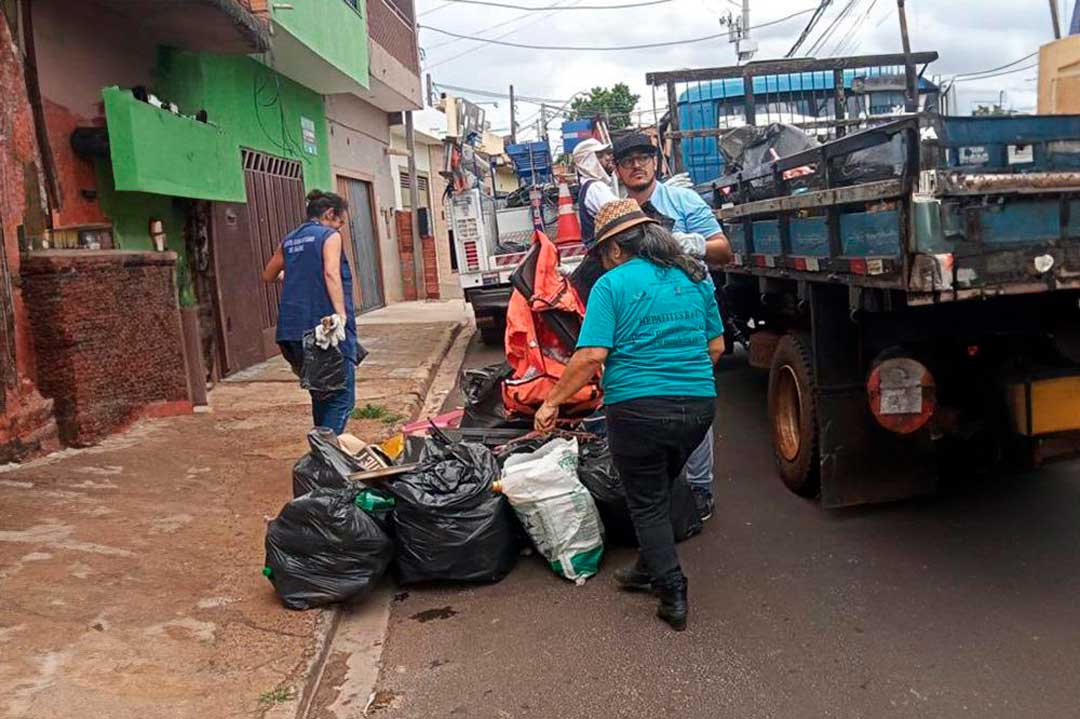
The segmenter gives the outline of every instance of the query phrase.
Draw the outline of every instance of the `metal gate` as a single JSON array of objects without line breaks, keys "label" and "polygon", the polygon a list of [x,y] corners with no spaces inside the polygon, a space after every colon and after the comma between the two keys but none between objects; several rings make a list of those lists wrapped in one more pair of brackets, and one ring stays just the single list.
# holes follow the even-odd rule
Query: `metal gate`
[{"label": "metal gate", "polygon": [[246,149],[241,152],[248,202],[244,204],[215,203],[212,215],[215,269],[222,340],[224,375],[236,372],[273,356],[278,352],[275,337],[281,288],[278,283],[266,284],[259,279],[261,272],[283,237],[304,220],[304,190],[301,163]]},{"label": "metal gate", "polygon": [[354,253],[353,273],[357,280],[360,292],[360,312],[366,312],[383,307],[385,303],[380,266],[380,257],[375,227],[370,183],[346,178],[341,179],[350,208],[349,217],[349,227]]}]

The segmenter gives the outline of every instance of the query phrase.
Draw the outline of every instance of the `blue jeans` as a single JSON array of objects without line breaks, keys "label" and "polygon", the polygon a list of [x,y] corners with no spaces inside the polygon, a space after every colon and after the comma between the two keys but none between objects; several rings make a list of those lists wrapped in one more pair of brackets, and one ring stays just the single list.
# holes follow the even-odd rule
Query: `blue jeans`
[{"label": "blue jeans", "polygon": [[356,365],[350,361],[346,361],[347,381],[347,389],[333,393],[311,392],[313,421],[315,427],[327,427],[331,429],[337,434],[343,434],[355,405],[355,381]]},{"label": "blue jeans", "polygon": [[710,496],[712,495],[714,456],[714,438],[711,424],[704,439],[694,450],[686,463],[687,477],[688,483],[692,489]]}]

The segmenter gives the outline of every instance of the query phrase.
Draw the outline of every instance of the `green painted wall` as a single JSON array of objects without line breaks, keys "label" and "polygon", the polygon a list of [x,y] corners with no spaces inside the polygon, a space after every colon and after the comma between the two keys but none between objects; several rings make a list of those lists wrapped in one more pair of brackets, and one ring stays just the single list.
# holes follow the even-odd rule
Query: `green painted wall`
[{"label": "green painted wall", "polygon": [[[186,113],[193,113],[199,109],[207,110],[210,122],[224,128],[230,137],[237,168],[240,162],[240,148],[245,147],[302,161],[306,188],[332,188],[332,175],[329,157],[329,140],[323,97],[247,57],[215,55],[164,49],[160,53],[155,79],[156,94],[175,103]],[[305,117],[314,125],[314,154],[307,149],[300,124]]]},{"label": "green painted wall", "polygon": [[332,65],[363,87],[369,88],[369,68],[367,18],[362,14],[365,9],[363,0],[358,3],[359,9],[353,7],[344,0],[295,0],[288,3],[270,3],[274,22]]},{"label": "green painted wall", "polygon": [[246,201],[244,177],[240,162],[226,161],[234,155],[235,141],[224,127],[199,122],[190,117],[176,115],[136,99],[130,91],[111,86],[102,91],[109,133],[110,154],[115,188],[122,191],[137,191],[189,198],[237,202]]}]

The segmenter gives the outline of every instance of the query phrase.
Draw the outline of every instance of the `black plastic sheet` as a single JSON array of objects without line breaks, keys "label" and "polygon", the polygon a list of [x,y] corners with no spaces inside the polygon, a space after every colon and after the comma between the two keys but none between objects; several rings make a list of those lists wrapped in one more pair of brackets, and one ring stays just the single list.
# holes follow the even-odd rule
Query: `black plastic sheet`
[{"label": "black plastic sheet", "polygon": [[386,571],[393,557],[393,543],[375,520],[355,504],[359,489],[317,489],[289,502],[268,526],[265,542],[267,574],[284,606],[291,609],[306,609],[356,598],[369,591]]},{"label": "black plastic sheet", "polygon": [[399,580],[404,584],[438,581],[474,582],[496,582],[505,577],[515,565],[520,548],[517,521],[506,498],[492,491],[492,485],[500,473],[492,452],[481,445],[468,443],[451,443],[440,437],[427,441],[420,457],[420,465],[415,471],[388,482],[385,489],[395,496],[394,525],[397,544],[397,567]]}]

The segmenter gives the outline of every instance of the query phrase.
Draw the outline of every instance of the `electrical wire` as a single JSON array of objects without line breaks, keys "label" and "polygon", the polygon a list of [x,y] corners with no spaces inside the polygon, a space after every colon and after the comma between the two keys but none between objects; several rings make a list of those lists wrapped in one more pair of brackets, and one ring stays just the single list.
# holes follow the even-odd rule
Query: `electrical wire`
[{"label": "electrical wire", "polygon": [[832,0],[821,0],[820,5],[815,9],[814,13],[801,33],[799,37],[785,56],[787,58],[792,58],[806,40],[813,29],[820,20],[828,6],[831,4]]},{"label": "electrical wire", "polygon": [[[465,93],[502,99],[509,99],[509,93],[495,91],[470,88],[434,82],[434,87]],[[567,100],[546,98],[534,96],[519,95],[515,92],[515,99],[532,104],[551,104],[558,105],[566,102]]]},{"label": "electrical wire", "polygon": [[1013,74],[1037,68],[1040,64],[1037,62],[1026,66],[986,75],[959,78],[953,80],[953,84],[974,81],[986,80]]},{"label": "electrical wire", "polygon": [[979,71],[966,73],[961,73],[954,76],[954,79],[986,74],[987,73],[992,73],[1012,67],[1020,63],[1030,59],[1038,55],[1040,51],[1035,51],[1035,52],[1006,64],[997,67]]},{"label": "electrical wire", "polygon": [[[515,48],[554,51],[598,52],[613,52],[648,49],[698,43],[723,37],[728,35],[728,31],[700,37],[680,40],[631,45],[611,46],[580,46],[538,45],[510,42],[494,39],[489,39],[457,33],[427,25],[417,25],[420,28],[456,38],[477,41],[483,43]],[[750,29],[760,29],[778,24],[802,15],[814,12],[815,8],[811,8],[755,26]]]},{"label": "electrical wire", "polygon": [[485,0],[446,0],[447,2],[487,6],[508,9],[523,10],[529,12],[533,12],[557,10],[616,10],[652,6],[670,3],[674,0],[646,0],[642,2],[611,5],[576,5],[572,7],[548,6],[533,6],[502,3]]},{"label": "electrical wire", "polygon": [[[527,12],[507,22],[513,22],[520,19],[527,18],[531,19],[522,25],[499,35],[491,40],[500,40],[524,29],[558,13],[560,10],[552,10],[552,11],[535,15]],[[425,66],[425,69],[429,70],[457,59],[476,51],[486,47],[488,43],[480,42],[474,47],[430,65]],[[582,0],[574,0],[565,6],[570,7],[584,1]],[[417,25],[418,31],[421,26]],[[468,38],[458,38],[461,39],[470,39]]]},{"label": "electrical wire", "polygon": [[807,53],[808,56],[813,57],[824,45],[831,37],[839,25],[847,16],[851,11],[857,0],[849,0],[832,22],[820,36],[816,42],[811,46]]},{"label": "electrical wire", "polygon": [[853,23],[848,31],[834,47],[830,56],[842,56],[847,52],[852,49],[848,47],[849,43],[858,37],[857,32],[863,25],[872,13],[879,0],[871,0],[865,13],[857,20]]}]

